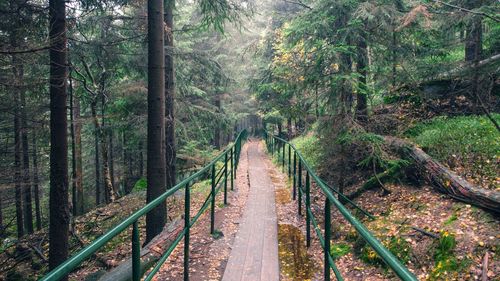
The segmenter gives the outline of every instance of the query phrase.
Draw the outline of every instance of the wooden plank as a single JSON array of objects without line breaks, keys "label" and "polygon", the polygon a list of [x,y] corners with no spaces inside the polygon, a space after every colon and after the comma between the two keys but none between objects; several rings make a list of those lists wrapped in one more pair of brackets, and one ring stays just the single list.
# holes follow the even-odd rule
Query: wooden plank
[{"label": "wooden plank", "polygon": [[265,163],[263,160],[264,154],[259,148],[259,142],[250,142],[248,150],[250,192],[248,196],[247,203],[233,246],[223,277],[222,281],[257,281],[261,280],[270,281],[279,281],[279,276],[278,244],[277,235],[277,223],[274,188],[270,176],[267,172]]}]

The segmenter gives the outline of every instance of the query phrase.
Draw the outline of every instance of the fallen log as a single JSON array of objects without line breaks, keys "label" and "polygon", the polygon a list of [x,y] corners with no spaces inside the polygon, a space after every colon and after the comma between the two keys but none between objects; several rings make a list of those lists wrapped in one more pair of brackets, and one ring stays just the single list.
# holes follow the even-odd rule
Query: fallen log
[{"label": "fallen log", "polygon": [[[161,233],[141,249],[141,272],[143,273],[150,269],[162,256],[171,244],[183,230],[183,224],[182,220],[176,220],[168,225]],[[132,258],[129,258],[116,267],[100,276],[98,280],[101,281],[125,281],[132,280]]]},{"label": "fallen log", "polygon": [[384,190],[384,195],[390,193],[390,191],[384,188],[382,185],[389,180],[394,178],[395,175],[400,171],[401,167],[397,166],[393,166],[381,173],[377,174],[369,179],[359,188],[355,191],[347,195],[346,194],[347,198],[352,199],[351,200],[356,198],[362,194],[367,191],[375,188],[382,187]]},{"label": "fallen log", "polygon": [[494,190],[490,190],[479,187],[467,181],[454,172],[447,168],[442,164],[435,160],[414,144],[408,141],[399,138],[388,136],[384,136],[384,140],[391,150],[398,152],[403,158],[412,162],[416,167],[421,177],[438,191],[446,194],[458,200],[484,208],[500,214],[500,192]]}]

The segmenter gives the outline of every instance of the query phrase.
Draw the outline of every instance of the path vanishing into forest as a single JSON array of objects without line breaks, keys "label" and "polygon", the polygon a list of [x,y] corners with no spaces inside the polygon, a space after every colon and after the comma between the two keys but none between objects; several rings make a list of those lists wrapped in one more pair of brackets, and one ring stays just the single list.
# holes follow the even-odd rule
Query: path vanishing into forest
[{"label": "path vanishing into forest", "polygon": [[248,156],[249,162],[248,173],[250,188],[246,206],[240,224],[223,277],[223,281],[250,280],[254,281],[261,280],[271,281],[278,280],[280,276],[278,254],[278,244],[277,221],[275,201],[275,190],[264,162],[265,152],[261,150],[260,142],[251,140],[248,144]]}]

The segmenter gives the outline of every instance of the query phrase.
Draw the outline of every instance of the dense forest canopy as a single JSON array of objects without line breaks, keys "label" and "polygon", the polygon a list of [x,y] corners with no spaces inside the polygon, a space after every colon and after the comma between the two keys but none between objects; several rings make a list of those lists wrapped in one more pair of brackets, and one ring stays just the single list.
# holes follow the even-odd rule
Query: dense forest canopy
[{"label": "dense forest canopy", "polygon": [[[148,190],[141,202],[149,202],[207,163],[233,140],[243,128],[254,132],[263,125],[265,129],[289,140],[295,139],[313,165],[327,181],[353,199],[370,189],[380,188],[384,195],[392,192],[385,183],[420,177],[439,191],[491,211],[497,211],[500,206],[499,150],[500,141],[500,6],[498,0],[263,0],[255,1],[221,0],[96,0],[86,1],[4,0],[0,5],[0,255],[11,258],[27,255],[22,243],[63,221],[59,235],[73,234],[66,251],[74,252],[84,245],[75,228],[76,220],[121,198]],[[164,206],[147,219],[147,241],[152,240],[171,219]],[[34,278],[49,269],[44,243],[58,240],[51,235],[36,247],[43,261],[28,274]],[[15,264],[0,264],[0,276],[12,276]],[[158,150],[153,150],[151,137],[156,130]],[[50,259],[50,269],[64,260],[65,256],[58,260]],[[59,205],[61,217],[52,217]],[[161,103],[154,111],[152,98]],[[153,164],[161,168],[153,177]],[[153,73],[151,68],[161,68],[164,72]],[[152,57],[153,49],[163,59]],[[151,123],[154,112],[158,123]],[[155,18],[158,26],[151,28]],[[155,124],[163,129],[152,129]]]}]

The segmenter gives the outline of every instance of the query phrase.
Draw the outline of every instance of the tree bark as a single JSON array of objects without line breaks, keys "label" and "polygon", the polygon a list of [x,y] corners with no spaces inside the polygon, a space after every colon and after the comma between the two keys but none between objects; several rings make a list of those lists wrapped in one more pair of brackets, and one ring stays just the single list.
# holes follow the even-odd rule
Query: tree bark
[{"label": "tree bark", "polygon": [[[22,151],[21,128],[21,122],[19,114],[20,108],[20,91],[18,86],[23,82],[20,80],[20,76],[18,68],[19,62],[16,56],[13,56],[12,59],[15,89],[14,90],[15,107],[16,109],[14,113],[14,140],[15,144],[14,151],[14,161],[15,171],[14,175],[15,187],[15,197],[16,213],[17,233],[19,238],[23,236],[25,231],[24,227],[23,212],[23,185],[21,155]],[[10,36],[17,37],[18,36],[14,34]],[[14,44],[18,44],[13,39]]]},{"label": "tree bark", "polygon": [[[105,109],[106,105],[104,93],[101,93],[101,125],[96,118],[96,121],[99,128],[99,135],[101,147],[102,159],[102,173],[104,177],[104,182],[105,202],[108,204],[116,200],[116,195],[111,175],[109,163],[109,150],[107,133],[105,119]],[[105,85],[100,88],[104,89]]]},{"label": "tree bark", "polygon": [[288,140],[291,140],[293,136],[292,129],[292,120],[290,116],[288,119],[287,117],[287,132]]},{"label": "tree bark", "polygon": [[[49,0],[49,20],[50,58],[50,85],[49,89],[50,95],[50,162],[50,194],[49,205],[50,215],[49,238],[49,269],[53,269],[68,258],[68,238],[70,215],[68,196],[68,151],[67,128],[67,79],[68,75],[67,68],[67,49],[65,0]],[[66,276],[63,280],[67,280]]]},{"label": "tree bark", "polygon": [[[24,236],[24,222],[23,218],[22,181],[21,173],[22,175],[21,158],[21,148],[20,119],[17,113],[17,109],[14,118],[14,142],[15,140],[14,157],[15,171],[14,175],[15,185],[15,198],[16,214],[17,232],[18,238]],[[18,97],[16,92],[16,105],[18,102]]]},{"label": "tree bark", "polygon": [[[181,232],[183,228],[181,220],[178,220],[173,222],[159,235],[141,249],[140,258],[141,268],[141,272],[144,273],[161,258],[161,253],[167,250],[172,243]],[[132,259],[130,258],[113,269],[106,273],[97,280],[101,281],[130,281],[132,274]]]},{"label": "tree bark", "polygon": [[[20,109],[21,119],[21,136],[22,144],[23,166],[23,190],[23,209],[24,213],[23,218],[26,232],[29,234],[33,233],[33,224],[32,201],[32,195],[30,173],[29,147],[28,140],[28,128],[27,121],[25,89],[20,90],[20,99],[21,105]],[[24,74],[20,77],[23,79]],[[21,69],[21,73],[23,73],[23,69]]]},{"label": "tree bark", "polygon": [[96,205],[100,205],[103,201],[103,189],[101,185],[100,160],[100,156],[99,149],[100,151],[99,140],[99,125],[98,121],[95,100],[91,104],[91,110],[92,118],[94,125],[94,133],[95,163],[95,191]]},{"label": "tree bark", "polygon": [[466,27],[465,50],[465,62],[472,62],[480,59],[482,55],[482,22],[480,16],[474,16],[471,20]]},{"label": "tree bark", "polygon": [[122,177],[121,181],[122,183],[123,189],[126,194],[130,193],[131,189],[129,189],[129,183],[128,183],[130,176],[128,172],[129,171],[128,166],[128,155],[126,137],[125,132],[122,132],[122,174],[121,172]]},{"label": "tree bark", "polygon": [[112,128],[110,128],[108,134],[109,142],[109,166],[110,176],[113,188],[116,195],[118,196],[119,192],[115,180],[114,160],[114,147],[113,132]]},{"label": "tree bark", "polygon": [[84,213],[83,191],[82,176],[82,158],[81,135],[80,109],[80,105],[78,97],[74,95],[72,84],[72,79],[70,79],[70,108],[71,126],[72,158],[72,177],[73,211],[73,215],[76,216],[80,215]]},{"label": "tree bark", "polygon": [[[148,0],[148,93],[147,152],[147,202],[150,202],[165,192],[166,177],[165,124],[165,66],[164,43],[164,19],[163,17],[164,9],[162,0]],[[146,217],[146,244],[156,236],[161,233],[166,221],[166,202],[164,201],[148,213]]]},{"label": "tree bark", "polygon": [[[220,122],[217,122],[215,125],[214,138],[214,146],[218,149],[220,150],[221,148],[221,129]],[[219,93],[216,93],[215,98],[214,104],[216,108],[216,113],[219,114],[221,113],[221,102]]]},{"label": "tree bark", "polygon": [[32,154],[33,152],[32,158],[33,166],[32,164],[33,174],[33,186],[35,205],[36,228],[37,230],[41,230],[42,226],[42,219],[40,201],[39,180],[38,163],[37,147],[36,136],[35,131],[33,131],[32,136]]},{"label": "tree bark", "polygon": [[446,194],[458,200],[476,205],[495,212],[500,212],[500,192],[497,191],[484,189],[474,185],[463,179],[458,175],[437,161],[433,159],[422,150],[413,144],[407,141],[398,138],[386,136],[384,139],[386,144],[392,149],[400,153],[405,158],[409,160],[416,165],[420,176],[430,184],[438,191]]},{"label": "tree bark", "polygon": [[164,20],[166,25],[165,29],[164,40],[167,52],[165,54],[165,100],[166,104],[165,108],[166,122],[165,138],[166,174],[166,184],[168,189],[176,185],[176,156],[175,133],[175,111],[174,107],[175,95],[175,74],[173,50],[174,44],[173,30],[174,24],[173,12],[175,7],[175,0],[164,0]]},{"label": "tree bark", "polygon": [[139,143],[139,170],[138,177],[142,178],[144,175],[144,162],[143,143],[142,139]]}]

